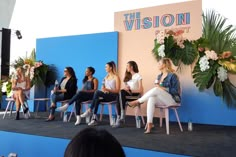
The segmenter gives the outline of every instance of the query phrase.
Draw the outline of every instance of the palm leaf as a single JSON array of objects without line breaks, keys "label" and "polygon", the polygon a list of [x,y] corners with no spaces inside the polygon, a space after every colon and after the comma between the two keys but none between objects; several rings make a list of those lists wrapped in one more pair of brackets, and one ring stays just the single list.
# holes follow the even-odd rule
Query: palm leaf
[{"label": "palm leaf", "polygon": [[236,36],[235,34],[236,28],[232,25],[226,25],[227,20],[228,19],[217,13],[213,10],[207,10],[206,13],[203,14],[203,36],[201,36],[209,41],[209,48],[214,50],[215,52],[219,54],[223,52],[224,51],[231,51],[233,47],[233,42],[234,44],[236,40]]},{"label": "palm leaf", "polygon": [[218,96],[222,96],[223,94],[223,87],[221,81],[217,78],[214,84],[214,87],[213,87],[215,95]]},{"label": "palm leaf", "polygon": [[229,80],[228,78],[227,80],[226,80],[222,83],[223,89],[223,99],[225,103],[226,103],[229,108],[236,108],[236,88]]},{"label": "palm leaf", "polygon": [[34,62],[36,61],[36,54],[35,49],[33,49],[30,55],[30,59]]}]

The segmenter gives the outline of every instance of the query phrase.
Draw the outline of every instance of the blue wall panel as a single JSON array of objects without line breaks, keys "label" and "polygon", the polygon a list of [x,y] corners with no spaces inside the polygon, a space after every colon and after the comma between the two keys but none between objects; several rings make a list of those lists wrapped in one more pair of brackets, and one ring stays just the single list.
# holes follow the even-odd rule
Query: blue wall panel
[{"label": "blue wall panel", "polygon": [[[232,126],[236,126],[236,109],[229,109],[220,97],[215,97],[212,89],[207,90],[203,92],[199,92],[197,88],[193,89],[183,88],[182,102],[181,106],[182,105],[178,110],[180,121],[184,122],[188,122],[190,121],[194,123],[203,124],[224,125]],[[175,115],[174,112],[170,112],[170,120],[172,121],[176,121]]]},{"label": "blue wall panel", "polygon": [[118,44],[118,32],[110,32],[106,33],[102,33],[82,35],[71,36],[59,37],[47,38],[37,39],[36,46],[36,52],[37,60],[41,60],[48,64],[54,64],[58,68],[59,80],[63,75],[63,71],[66,66],[70,66],[74,68],[75,71],[78,78],[78,86],[81,90],[82,85],[82,81],[86,67],[93,66],[96,70],[95,76],[99,79],[101,86],[101,81],[106,74],[105,69],[105,64],[113,59],[117,64]]},{"label": "blue wall panel", "polygon": [[[57,37],[37,39],[36,46],[36,52],[37,60],[42,60],[44,63],[53,65],[57,68],[58,72],[58,80],[62,79],[64,67],[70,66],[73,67],[76,73],[78,80],[78,88],[81,89],[82,87],[82,79],[83,79],[86,67],[90,66],[94,67],[96,71],[94,76],[99,79],[99,88],[100,90],[102,79],[106,76],[105,67],[106,63],[112,60],[117,63],[118,55],[117,57],[118,51],[118,32],[109,32],[105,33],[101,33],[80,35],[71,36]],[[46,97],[42,93],[43,89],[39,87],[35,92],[36,97]],[[42,104],[41,106],[40,104],[41,110],[44,109]],[[50,92],[47,92],[47,98]]]},{"label": "blue wall panel", "polygon": [[[49,137],[37,136],[24,134],[14,133],[10,132],[0,131],[1,142],[0,143],[0,156],[5,156],[5,157],[10,153],[16,153],[20,157],[62,157],[64,156],[64,152],[70,140],[66,139],[53,138]],[[165,157],[181,157],[182,155],[171,154],[146,150],[131,148],[127,147],[123,147],[127,157],[134,157],[132,156],[145,157],[147,156],[152,157],[160,156]]]}]

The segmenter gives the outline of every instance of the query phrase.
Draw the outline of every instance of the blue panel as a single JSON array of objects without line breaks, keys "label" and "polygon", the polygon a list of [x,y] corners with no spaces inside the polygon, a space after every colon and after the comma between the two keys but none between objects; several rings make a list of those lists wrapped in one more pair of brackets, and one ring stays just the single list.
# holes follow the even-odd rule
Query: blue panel
[{"label": "blue panel", "polygon": [[[47,156],[56,157],[62,157],[64,156],[64,152],[70,140],[66,139],[53,138],[49,137],[37,136],[24,134],[14,133],[10,132],[0,131],[1,142],[0,143],[0,156],[8,156],[9,153],[15,153],[19,156],[22,157],[43,157]],[[183,155],[178,155],[166,153],[151,151],[139,149],[124,147],[123,147],[127,157],[131,157],[135,156],[142,157],[154,157],[158,156],[167,157],[173,156],[180,157]]]},{"label": "blue panel", "polygon": [[[191,121],[194,123],[204,124],[223,125],[236,126],[236,110],[234,109],[229,109],[220,97],[216,97],[212,89],[207,90],[203,92],[199,92],[198,89],[194,88],[196,89],[183,89],[183,94],[182,105],[178,110],[180,121],[185,122]],[[170,120],[175,121],[177,121],[173,112],[170,112]]]},{"label": "blue panel", "polygon": [[[58,37],[37,39],[36,46],[36,52],[37,60],[41,60],[47,64],[53,64],[58,70],[59,75],[58,80],[63,76],[63,71],[66,66],[70,66],[74,68],[78,79],[78,88],[81,89],[82,87],[82,81],[86,67],[90,66],[94,67],[96,71],[94,76],[98,78],[99,82],[99,88],[100,90],[102,79],[106,76],[105,67],[106,63],[112,60],[117,63],[118,55],[117,57],[118,51],[118,32],[110,32],[106,33],[102,33],[81,35],[71,36]],[[36,93],[37,96],[42,97],[42,94]]]},{"label": "blue panel", "polygon": [[118,32],[110,32],[108,33],[102,33],[82,35],[72,36],[59,37],[38,39],[36,44],[37,50],[36,49],[37,60],[41,60],[48,64],[54,64],[58,68],[58,72],[60,76],[58,79],[62,77],[64,68],[67,66],[72,66],[74,69],[78,78],[78,85],[80,89],[82,86],[82,81],[86,67],[93,66],[96,70],[95,76],[99,79],[101,85],[101,81],[106,74],[104,69],[106,63],[112,60],[117,63],[118,45]]},{"label": "blue panel", "polygon": [[64,156],[64,151],[69,142],[69,140],[63,139],[53,138],[47,137],[37,136],[22,134],[0,131],[1,142],[0,143],[0,156],[8,156],[9,153],[17,153],[18,156],[25,157],[36,157],[55,156],[60,157]]}]

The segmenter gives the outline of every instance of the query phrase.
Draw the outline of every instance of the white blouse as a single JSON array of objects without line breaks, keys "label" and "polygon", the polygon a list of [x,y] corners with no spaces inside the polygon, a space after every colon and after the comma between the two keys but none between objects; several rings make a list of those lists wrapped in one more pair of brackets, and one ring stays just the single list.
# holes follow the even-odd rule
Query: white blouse
[{"label": "white blouse", "polygon": [[140,74],[138,73],[134,73],[136,74],[132,75],[132,79],[127,82],[127,85],[131,87],[129,88],[132,90],[138,90],[139,88],[139,81],[143,79],[142,78]]}]

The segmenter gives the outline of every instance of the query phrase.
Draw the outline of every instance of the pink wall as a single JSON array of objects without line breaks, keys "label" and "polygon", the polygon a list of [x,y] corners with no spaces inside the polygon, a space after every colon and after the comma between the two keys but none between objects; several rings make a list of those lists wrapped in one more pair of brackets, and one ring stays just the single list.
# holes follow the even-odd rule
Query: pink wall
[{"label": "pink wall", "polygon": [[[156,37],[155,31],[160,30],[165,30],[169,29],[178,28],[185,29],[184,37],[191,39],[196,39],[201,36],[202,18],[202,4],[201,0],[196,0],[198,1],[193,1],[152,7],[118,12],[115,13],[115,31],[119,31],[119,40],[118,61],[119,76],[123,79],[126,67],[126,63],[130,60],[133,60],[137,62],[139,67],[140,73],[142,75],[143,79],[144,90],[146,91],[153,87],[154,81],[156,77],[159,72],[156,68],[156,61],[151,52],[154,46],[154,40]],[[191,88],[195,88],[192,78],[191,73],[191,67],[184,67],[179,74],[182,86],[190,87]],[[182,23],[178,24],[178,15],[185,13],[186,16],[185,21],[186,24]],[[142,107],[144,113],[146,113],[146,103]],[[134,21],[133,26],[132,25],[132,20]]]}]

